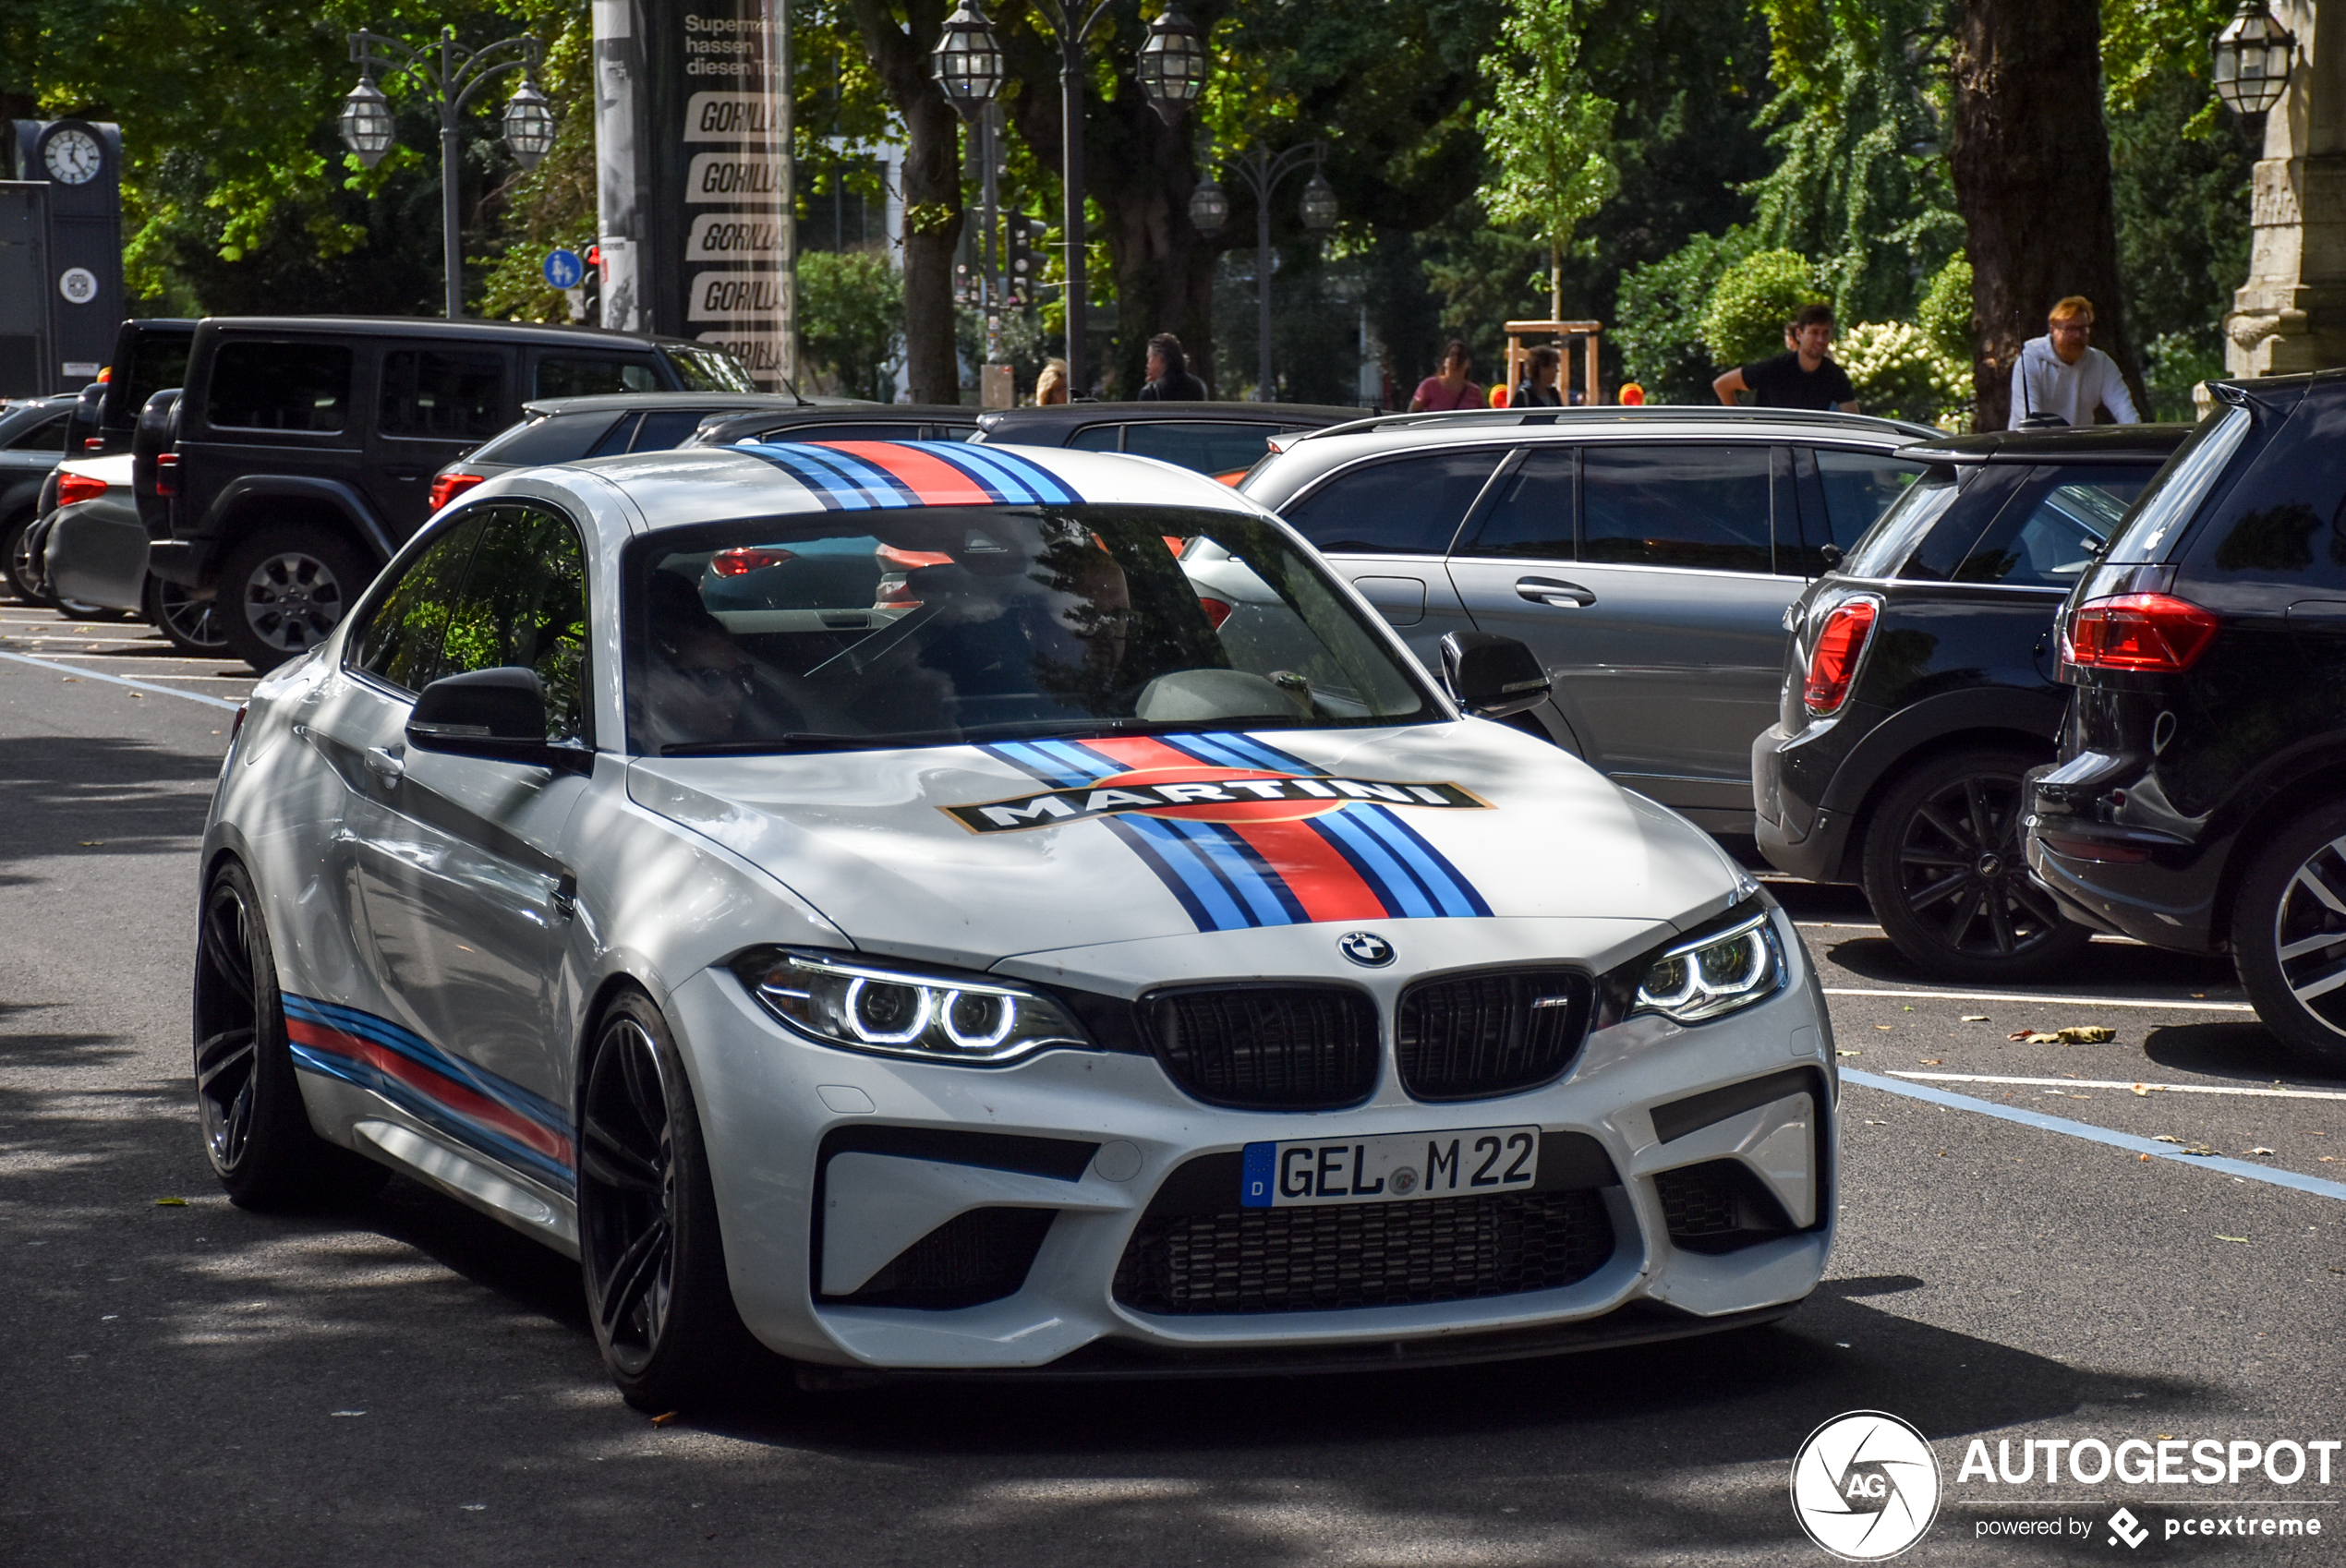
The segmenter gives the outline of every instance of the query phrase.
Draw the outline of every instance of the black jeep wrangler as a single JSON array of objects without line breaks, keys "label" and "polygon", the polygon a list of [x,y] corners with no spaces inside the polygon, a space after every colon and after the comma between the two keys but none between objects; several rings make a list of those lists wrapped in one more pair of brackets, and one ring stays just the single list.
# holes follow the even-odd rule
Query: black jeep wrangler
[{"label": "black jeep wrangler", "polygon": [[321,640],[392,554],[429,516],[431,476],[445,464],[514,423],[529,400],[634,391],[755,392],[746,371],[727,352],[690,341],[576,328],[441,320],[295,317],[206,319],[196,328],[183,390],[155,463],[139,464],[141,512],[167,511],[170,538],[152,544],[150,568],[160,577],[224,600],[220,623],[231,648],[257,669],[270,669]]}]

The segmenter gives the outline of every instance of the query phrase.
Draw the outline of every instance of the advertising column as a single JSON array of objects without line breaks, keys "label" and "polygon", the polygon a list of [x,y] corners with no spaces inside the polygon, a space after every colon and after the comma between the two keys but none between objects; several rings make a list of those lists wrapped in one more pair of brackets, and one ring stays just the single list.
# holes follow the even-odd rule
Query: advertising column
[{"label": "advertising column", "polygon": [[[596,0],[599,129],[610,128],[599,143],[606,325],[634,324],[731,348],[768,388],[792,373],[795,326],[793,202],[788,107],[787,27],[782,0]],[[623,286],[635,316],[626,321],[608,309]],[[615,239],[627,271],[624,279],[613,269]]]}]

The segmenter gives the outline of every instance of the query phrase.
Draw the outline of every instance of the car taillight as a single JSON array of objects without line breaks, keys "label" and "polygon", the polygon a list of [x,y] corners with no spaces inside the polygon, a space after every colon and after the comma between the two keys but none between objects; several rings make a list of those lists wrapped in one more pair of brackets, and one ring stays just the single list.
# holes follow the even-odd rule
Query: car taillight
[{"label": "car taillight", "polygon": [[177,488],[176,476],[178,455],[175,452],[163,452],[156,455],[153,488],[155,495],[162,498],[175,497]]},{"label": "car taillight", "polygon": [[437,476],[431,484],[429,499],[431,508],[435,513],[466,491],[484,482],[485,476],[464,473],[450,473]]},{"label": "car taillight", "polygon": [[1232,612],[1232,606],[1227,602],[1213,597],[1200,596],[1199,602],[1212,628],[1218,631]]},{"label": "car taillight", "polygon": [[102,451],[105,445],[105,441],[103,436],[97,437],[84,437],[83,445],[86,451]]},{"label": "car taillight", "polygon": [[1811,713],[1820,715],[1835,712],[1847,697],[1860,656],[1879,611],[1877,602],[1869,598],[1852,598],[1832,609],[1817,637],[1809,657],[1803,692],[1804,706]]},{"label": "car taillight", "polygon": [[76,473],[60,474],[57,493],[57,505],[62,506],[95,500],[104,495],[109,486],[104,479],[92,476]]},{"label": "car taillight", "polygon": [[2202,608],[2161,593],[2126,594],[2087,603],[2074,611],[2062,633],[2063,661],[2080,668],[2167,673],[2184,671],[2204,653],[2219,628],[2218,617]]},{"label": "car taillight", "polygon": [[720,576],[733,577],[781,564],[795,558],[794,552],[779,548],[738,547],[719,551],[710,561],[711,570]]}]

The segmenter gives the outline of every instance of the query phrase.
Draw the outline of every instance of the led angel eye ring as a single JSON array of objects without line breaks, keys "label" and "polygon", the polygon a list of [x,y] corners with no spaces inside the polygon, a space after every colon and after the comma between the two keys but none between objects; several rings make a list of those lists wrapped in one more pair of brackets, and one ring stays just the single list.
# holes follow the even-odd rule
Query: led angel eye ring
[{"label": "led angel eye ring", "polygon": [[860,975],[850,983],[844,999],[848,1023],[859,1039],[867,1043],[882,1045],[898,1045],[909,1043],[917,1039],[929,1027],[935,1009],[933,994],[925,987],[891,981],[878,983],[912,992],[918,998],[918,1007],[912,1025],[900,1032],[885,1032],[873,1030],[864,1020],[862,1002],[867,987],[876,983]]},{"label": "led angel eye ring", "polygon": [[991,1033],[973,1036],[964,1032],[956,1019],[955,1012],[965,993],[957,989],[947,993],[940,1012],[944,1032],[955,1046],[967,1050],[986,1050],[998,1045],[1009,1036],[1016,1023],[1017,1007],[1013,997],[990,993],[970,994],[994,1002],[999,1008],[998,1021]]}]

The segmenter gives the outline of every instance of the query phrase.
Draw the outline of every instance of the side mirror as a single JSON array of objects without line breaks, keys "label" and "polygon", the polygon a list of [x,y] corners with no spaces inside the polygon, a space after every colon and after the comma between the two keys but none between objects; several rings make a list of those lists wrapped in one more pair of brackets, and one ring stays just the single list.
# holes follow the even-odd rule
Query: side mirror
[{"label": "side mirror", "polygon": [[430,682],[417,699],[405,728],[406,742],[416,749],[577,772],[590,771],[592,753],[582,746],[550,743],[546,738],[546,703],[538,674],[527,667],[507,666],[454,674]]},{"label": "side mirror", "polygon": [[1519,640],[1487,633],[1456,632],[1445,634],[1441,643],[1444,679],[1457,703],[1471,716],[1500,719],[1528,710],[1548,696],[1553,683],[1534,653]]}]

